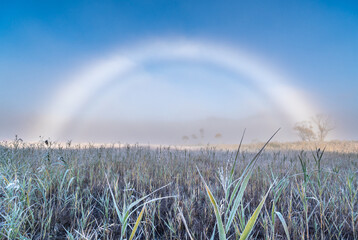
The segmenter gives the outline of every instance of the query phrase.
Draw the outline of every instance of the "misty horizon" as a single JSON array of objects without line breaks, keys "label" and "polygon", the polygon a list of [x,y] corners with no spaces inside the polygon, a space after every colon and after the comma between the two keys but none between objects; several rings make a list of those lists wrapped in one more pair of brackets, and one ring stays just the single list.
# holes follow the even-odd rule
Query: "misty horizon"
[{"label": "misty horizon", "polygon": [[[16,134],[29,141],[36,141],[40,136],[58,141],[131,142],[182,144],[184,135],[190,139],[186,142],[196,142],[190,136],[198,133],[199,129],[205,129],[208,142],[237,143],[243,130],[247,129],[246,141],[264,141],[278,128],[282,129],[276,137],[277,141],[300,141],[293,128],[297,122],[310,121],[316,114],[325,114],[334,124],[334,129],[327,135],[327,140],[358,140],[358,101],[356,92],[358,72],[354,63],[358,62],[358,20],[353,14],[356,7],[337,3],[335,8],[328,8],[324,2],[314,4],[307,2],[283,4],[251,3],[212,3],[204,6],[198,3],[181,3],[174,1],[159,8],[141,3],[135,6],[111,2],[102,2],[98,7],[81,3],[64,3],[61,9],[49,3],[35,5],[30,3],[7,3],[0,9],[3,19],[0,29],[0,84],[1,113],[0,124],[0,141],[13,139]],[[214,14],[213,9],[217,10],[214,24],[211,14],[206,14],[206,10]],[[143,22],[141,10],[148,13],[147,19]],[[213,137],[218,133],[223,134],[220,139]],[[82,14],[71,12],[72,7]]]}]

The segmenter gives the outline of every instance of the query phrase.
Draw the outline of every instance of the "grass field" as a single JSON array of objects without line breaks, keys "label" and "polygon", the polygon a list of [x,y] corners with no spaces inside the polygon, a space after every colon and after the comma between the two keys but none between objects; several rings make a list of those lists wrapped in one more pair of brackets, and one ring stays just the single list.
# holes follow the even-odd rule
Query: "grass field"
[{"label": "grass field", "polygon": [[[304,143],[270,143],[257,160],[253,160],[263,144],[243,145],[235,163],[237,146],[173,147],[156,147],[133,145],[115,145],[99,146],[90,144],[73,146],[69,144],[43,143],[27,144],[18,139],[12,142],[3,142],[0,147],[0,239],[244,239],[246,233],[251,235],[246,239],[358,239],[357,225],[358,209],[358,155],[357,142]],[[258,213],[256,223],[249,217]],[[262,200],[262,209],[257,209]],[[253,228],[248,232],[250,223]]]}]

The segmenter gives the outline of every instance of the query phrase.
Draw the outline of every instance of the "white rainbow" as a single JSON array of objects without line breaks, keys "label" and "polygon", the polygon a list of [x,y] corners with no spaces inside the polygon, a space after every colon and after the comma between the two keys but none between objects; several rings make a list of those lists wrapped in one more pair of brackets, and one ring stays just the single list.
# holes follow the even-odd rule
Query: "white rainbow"
[{"label": "white rainbow", "polygon": [[169,40],[152,41],[116,52],[87,66],[69,78],[67,84],[54,93],[48,109],[45,109],[45,114],[39,123],[41,131],[53,137],[59,136],[65,127],[73,121],[74,117],[79,110],[85,107],[88,100],[96,94],[101,87],[114,81],[135,70],[144,64],[151,61],[165,61],[182,60],[213,64],[245,77],[261,92],[267,96],[280,111],[284,113],[289,121],[295,122],[308,119],[316,113],[315,109],[304,94],[290,85],[291,79],[271,67],[251,54],[237,48],[231,48],[215,43],[210,43],[199,41],[179,40],[167,39]]}]

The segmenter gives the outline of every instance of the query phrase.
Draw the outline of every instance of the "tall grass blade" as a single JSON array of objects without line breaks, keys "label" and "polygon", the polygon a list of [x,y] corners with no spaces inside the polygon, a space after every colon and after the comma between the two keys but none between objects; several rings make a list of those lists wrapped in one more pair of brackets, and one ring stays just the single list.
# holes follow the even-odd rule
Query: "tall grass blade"
[{"label": "tall grass blade", "polygon": [[241,235],[239,240],[246,240],[249,236],[256,222],[260,212],[270,191],[272,187],[272,185],[271,185],[265,196],[264,196],[259,205],[254,212],[248,221]]},{"label": "tall grass blade", "polygon": [[231,204],[232,205],[235,198],[237,199],[236,195],[239,189],[240,185],[242,185],[243,182],[246,177],[252,174],[248,174],[249,171],[251,171],[257,160],[267,145],[279,131],[281,129],[279,128],[268,140],[259,151],[253,158],[250,162],[246,167],[243,172],[239,180],[236,184],[232,193],[230,197],[229,203],[226,211],[225,216],[227,216],[231,208]]},{"label": "tall grass blade", "polygon": [[137,219],[131,234],[129,240],[132,240],[138,228],[140,222],[143,216],[144,211],[146,206],[144,205]]},{"label": "tall grass blade", "polygon": [[106,176],[107,182],[112,198],[115,208],[117,215],[120,221],[122,222],[122,215],[118,207],[115,197],[111,188],[110,185],[107,175]]},{"label": "tall grass blade", "polygon": [[248,184],[250,178],[252,174],[252,170],[248,172],[248,173],[245,177],[240,187],[240,189],[236,197],[232,208],[230,211],[230,213],[227,224],[226,225],[226,232],[228,232],[233,222],[235,216],[242,200],[243,196],[244,193]]},{"label": "tall grass blade", "polygon": [[226,234],[224,226],[222,221],[221,216],[219,209],[219,208],[215,199],[207,184],[206,183],[199,170],[197,166],[197,170],[202,180],[205,185],[205,187],[207,194],[214,209],[215,214],[217,222],[219,234],[219,239],[222,240],[226,240]]},{"label": "tall grass blade", "polygon": [[210,240],[214,240],[216,230],[216,226],[215,224],[212,235],[210,239]]},{"label": "tall grass blade", "polygon": [[[190,240],[194,240],[190,233],[189,228],[186,221],[184,216],[180,208],[178,208],[179,214],[179,215],[181,218],[183,222],[185,228],[189,236]],[[215,226],[214,228],[214,233],[215,231]]]},{"label": "tall grass blade", "polygon": [[245,136],[246,128],[245,128],[242,135],[239,146],[238,147],[235,158],[233,166],[231,170],[229,181],[231,183],[233,179],[234,171],[235,170],[237,161],[240,151],[244,137]]},{"label": "tall grass blade", "polygon": [[287,224],[284,218],[281,213],[276,211],[277,212],[275,212],[278,217],[280,220],[284,228],[285,233],[287,238],[287,240],[290,240],[290,236]]}]

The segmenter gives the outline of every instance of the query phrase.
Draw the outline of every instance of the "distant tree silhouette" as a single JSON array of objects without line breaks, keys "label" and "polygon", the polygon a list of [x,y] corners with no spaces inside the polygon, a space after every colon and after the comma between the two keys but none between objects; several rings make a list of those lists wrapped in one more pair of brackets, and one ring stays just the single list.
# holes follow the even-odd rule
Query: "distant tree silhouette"
[{"label": "distant tree silhouette", "polygon": [[312,117],[310,121],[304,121],[296,123],[293,129],[296,131],[299,137],[302,141],[311,141],[316,140],[321,141],[323,142],[326,138],[329,132],[333,130],[334,128],[333,124],[331,120],[327,115],[321,114],[317,114],[316,116]]},{"label": "distant tree silhouette", "polygon": [[189,137],[187,136],[183,136],[182,139],[185,143],[186,142],[189,140]]},{"label": "distant tree silhouette", "polygon": [[328,134],[328,133],[334,129],[334,124],[333,124],[331,119],[326,115],[323,114],[319,114],[312,118],[312,120],[315,124],[317,128],[317,139],[320,141],[324,141]]},{"label": "distant tree silhouette", "polygon": [[214,137],[217,139],[218,139],[222,138],[222,134],[220,133],[216,133]]},{"label": "distant tree silhouette", "polygon": [[297,133],[299,137],[302,141],[311,141],[316,139],[316,136],[313,130],[313,128],[312,124],[308,121],[301,121],[303,122],[296,123],[294,127],[294,129]]}]

